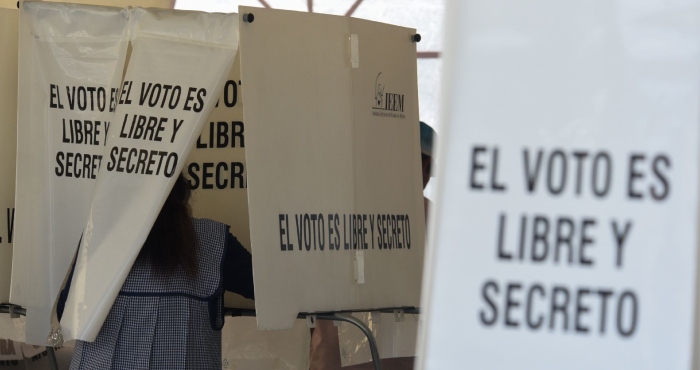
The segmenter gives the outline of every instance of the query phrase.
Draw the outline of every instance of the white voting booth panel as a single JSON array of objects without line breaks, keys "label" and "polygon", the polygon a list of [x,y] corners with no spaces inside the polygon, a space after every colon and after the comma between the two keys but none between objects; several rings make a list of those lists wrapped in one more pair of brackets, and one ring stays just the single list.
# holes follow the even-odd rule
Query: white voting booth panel
[{"label": "white voting booth panel", "polygon": [[132,51],[113,120],[117,126],[109,132],[105,161],[98,176],[88,218],[76,260],[75,270],[61,325],[66,340],[78,339],[91,341],[95,339],[155,220],[215,104],[232,64],[238,45],[237,14],[218,14],[137,8],[132,13]]},{"label": "white voting booth panel", "polygon": [[698,175],[698,126],[700,107],[700,1],[622,0],[597,2],[536,0],[524,2],[496,1],[451,1],[448,7],[444,121],[438,155],[437,203],[431,218],[431,246],[422,307],[426,316],[420,369],[690,369],[692,361],[696,274]]},{"label": "white voting booth panel", "polygon": [[[12,268],[12,238],[14,229],[15,177],[15,162],[17,135],[16,131],[17,113],[17,61],[19,13],[17,9],[17,1],[0,1],[0,32],[2,55],[0,55],[0,75],[2,79],[2,88],[0,88],[0,115],[2,115],[2,137],[5,141],[0,149],[4,152],[0,158],[0,164],[3,173],[12,175],[2,176],[6,184],[0,186],[0,192],[10,197],[0,203],[0,225],[2,225],[0,236],[0,303],[10,303],[10,280]],[[64,262],[72,257],[61,258],[63,248],[57,248],[59,258],[55,258],[51,253],[35,253],[27,258],[19,257],[18,264],[25,262],[30,264],[20,266],[15,276],[18,285],[32,284],[57,277],[62,269],[67,268]],[[0,338],[9,338],[24,342],[24,317],[12,319],[7,315],[0,315]],[[127,1],[87,1],[76,2],[109,5],[137,5],[159,7],[171,7],[170,0],[136,1],[131,0]],[[84,193],[81,188],[54,187],[54,192],[70,189],[68,194],[61,194],[57,196],[72,199]],[[41,324],[29,330],[36,332],[34,342],[43,342],[44,332],[49,332],[44,319]],[[16,291],[14,303],[27,303],[28,296]],[[33,172],[29,167],[23,167],[25,174]],[[46,306],[50,308],[54,303],[46,299]],[[76,222],[77,218],[67,218],[66,222]],[[45,208],[41,213],[49,213]],[[78,221],[80,228],[84,222]],[[45,268],[48,264],[52,268]],[[77,247],[77,243],[71,248]],[[21,242],[19,248],[23,248]]]},{"label": "white voting booth panel", "polygon": [[[194,217],[207,218],[222,222],[230,226],[230,231],[244,247],[250,250],[250,236],[248,216],[247,182],[245,167],[245,126],[243,120],[242,101],[242,85],[240,77],[240,53],[237,53],[230,72],[226,78],[216,106],[206,122],[202,131],[194,146],[183,171],[193,188],[193,194],[190,202]],[[254,301],[226,292],[226,307],[254,308]]]},{"label": "white voting booth panel", "polygon": [[253,258],[258,326],[262,329],[282,329],[290,327],[298,313],[418,305],[424,245],[424,220],[421,187],[415,45],[410,39],[415,30],[344,17],[243,7],[239,7],[239,14],[253,13],[254,23],[240,23],[241,43],[241,75],[245,93],[246,151],[251,243]]},{"label": "white voting booth panel", "polygon": [[[2,176],[0,180],[0,303],[8,303],[10,293],[14,219],[15,175],[16,141],[17,73],[19,12],[15,9],[0,9],[0,172]],[[24,318],[11,318],[7,315],[0,315],[0,339],[11,339],[15,341],[24,341]]]},{"label": "white voting booth panel", "polygon": [[[32,344],[44,344],[49,333],[52,308],[69,267],[81,235],[116,100],[116,94],[122,74],[127,44],[128,11],[116,8],[51,3],[27,2],[20,13],[20,53],[18,122],[23,122],[18,127],[16,214],[11,302],[26,307],[28,315],[26,341]],[[70,37],[78,32],[85,37]]]},{"label": "white voting booth panel", "polygon": [[5,303],[9,301],[10,278],[12,251],[12,228],[14,205],[14,180],[16,149],[17,62],[18,38],[18,11],[10,9],[0,9],[0,56],[0,98],[0,151],[0,171],[3,175],[0,184],[0,222],[0,302]]},{"label": "white voting booth panel", "polygon": [[[30,357],[28,353],[27,345],[23,345],[24,356],[25,356],[24,362],[26,367],[20,367],[17,369],[28,370],[45,370],[51,368],[49,356],[44,347],[41,347],[35,350],[33,355]],[[58,369],[69,369],[73,354],[73,348],[67,347],[59,347],[54,350]]]}]

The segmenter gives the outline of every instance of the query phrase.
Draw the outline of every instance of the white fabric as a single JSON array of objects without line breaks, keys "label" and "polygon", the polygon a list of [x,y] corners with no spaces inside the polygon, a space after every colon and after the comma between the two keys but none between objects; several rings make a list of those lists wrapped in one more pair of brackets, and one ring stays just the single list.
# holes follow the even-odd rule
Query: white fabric
[{"label": "white fabric", "polygon": [[123,9],[54,3],[26,2],[21,12],[20,27],[20,56],[18,120],[23,123],[18,127],[16,214],[11,301],[27,308],[27,325],[26,342],[33,344],[44,344],[50,331],[52,308],[77,247],[88,211],[96,175],[113,112],[110,106],[110,97],[115,96],[121,77],[126,53],[129,12]]},{"label": "white fabric", "polygon": [[[116,126],[109,134],[106,157],[99,175],[77,260],[71,288],[62,321],[65,339],[94,340],[148,233],[217,99],[238,47],[237,14],[217,14],[136,8],[133,13],[132,51],[114,121]],[[151,131],[138,124],[147,120],[155,125]],[[161,96],[163,90],[172,94]]]}]

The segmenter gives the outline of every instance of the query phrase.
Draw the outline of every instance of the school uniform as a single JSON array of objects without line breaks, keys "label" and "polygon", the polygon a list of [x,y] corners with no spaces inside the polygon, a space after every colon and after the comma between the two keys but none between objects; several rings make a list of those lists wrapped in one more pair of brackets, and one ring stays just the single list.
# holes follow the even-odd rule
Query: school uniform
[{"label": "school uniform", "polygon": [[[252,264],[250,253],[230,234],[228,225],[205,219],[193,219],[198,242],[197,251],[197,270],[194,276],[179,268],[170,274],[162,273],[152,267],[147,259],[137,259],[123,285],[97,337],[94,342],[77,341],[70,370],[97,369],[221,369],[221,332],[224,322],[224,289],[235,292],[253,299]],[[60,312],[67,293],[67,288],[60,304]]]}]

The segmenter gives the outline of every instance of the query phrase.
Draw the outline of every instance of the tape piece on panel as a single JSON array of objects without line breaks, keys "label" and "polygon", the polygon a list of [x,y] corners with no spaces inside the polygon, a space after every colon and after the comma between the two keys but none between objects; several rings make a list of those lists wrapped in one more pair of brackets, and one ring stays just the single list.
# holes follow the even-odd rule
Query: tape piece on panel
[{"label": "tape piece on panel", "polygon": [[359,68],[359,49],[358,38],[357,34],[351,34],[350,37],[351,60],[352,69],[353,68]]},{"label": "tape piece on panel", "polygon": [[355,258],[354,256],[355,266],[355,279],[358,285],[359,284],[364,284],[365,282],[364,265],[364,252],[362,251],[356,251]]}]

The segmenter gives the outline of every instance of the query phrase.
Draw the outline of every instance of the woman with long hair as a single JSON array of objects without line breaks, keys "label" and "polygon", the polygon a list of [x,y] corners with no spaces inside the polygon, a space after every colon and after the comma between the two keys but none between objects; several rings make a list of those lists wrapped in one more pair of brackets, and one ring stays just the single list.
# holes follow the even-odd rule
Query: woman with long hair
[{"label": "woman with long hair", "polygon": [[[249,253],[230,232],[227,225],[212,220],[192,218],[189,202],[191,188],[186,179],[180,175],[161,210],[95,341],[91,342],[77,341],[70,369],[213,369],[221,367],[221,330],[223,326],[224,290],[235,292],[247,298],[253,298],[252,261]],[[72,271],[60,298],[57,311],[60,319],[72,278]]]}]

